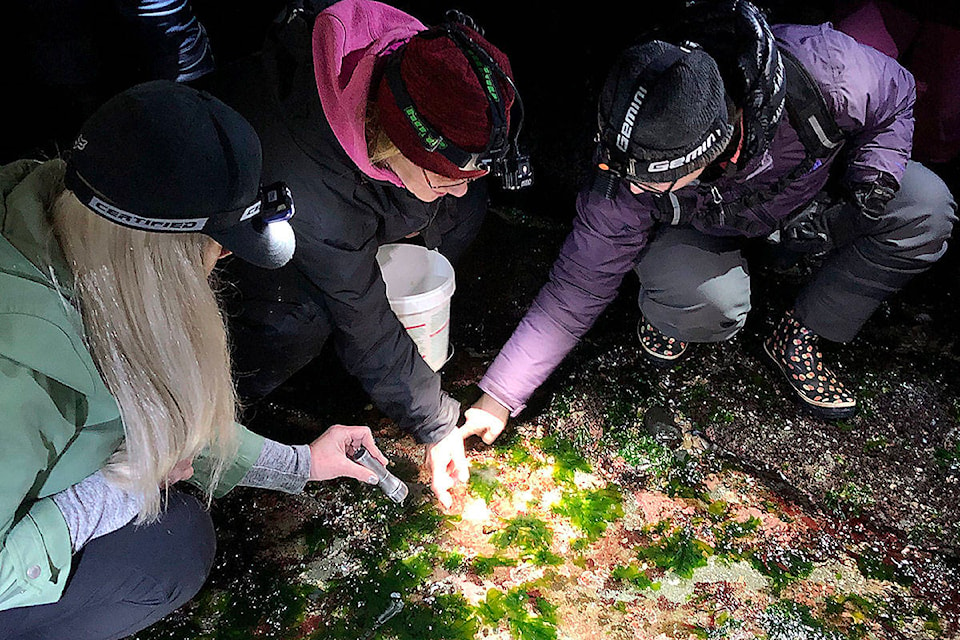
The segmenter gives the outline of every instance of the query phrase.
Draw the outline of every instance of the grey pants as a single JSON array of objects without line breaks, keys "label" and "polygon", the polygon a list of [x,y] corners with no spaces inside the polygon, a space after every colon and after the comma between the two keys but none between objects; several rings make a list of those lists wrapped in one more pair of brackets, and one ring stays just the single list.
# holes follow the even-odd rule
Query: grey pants
[{"label": "grey pants", "polygon": [[[956,203],[945,185],[935,173],[915,162],[909,162],[898,193],[889,203],[883,216],[849,243],[833,251],[801,291],[794,308],[800,322],[822,337],[839,342],[851,341],[882,301],[903,287],[914,276],[926,270],[944,254],[956,217]],[[712,342],[728,340],[743,327],[750,308],[750,281],[748,265],[741,252],[742,239],[708,236],[691,228],[661,227],[639,260],[636,270],[642,284],[638,303],[645,318],[665,335],[691,342]]]}]

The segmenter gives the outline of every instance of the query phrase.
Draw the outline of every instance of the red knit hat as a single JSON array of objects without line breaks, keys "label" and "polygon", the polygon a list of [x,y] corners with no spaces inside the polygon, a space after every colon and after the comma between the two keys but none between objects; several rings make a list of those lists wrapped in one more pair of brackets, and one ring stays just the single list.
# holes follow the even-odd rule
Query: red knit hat
[{"label": "red knit hat", "polygon": [[[468,152],[483,152],[487,147],[491,134],[490,104],[470,61],[449,35],[437,35],[433,29],[414,35],[406,45],[390,55],[402,55],[400,73],[407,91],[417,110],[441,135]],[[426,149],[408,117],[399,109],[384,72],[376,90],[376,101],[381,126],[386,134],[404,156],[416,165],[444,176],[457,179],[483,175],[484,171],[463,171],[440,153]],[[483,49],[512,80],[512,72],[508,57],[484,39],[479,33],[463,25],[457,25],[469,38]],[[514,99],[514,90],[505,82],[499,82],[499,90],[506,96],[505,105],[506,125],[509,129],[510,108]]]}]

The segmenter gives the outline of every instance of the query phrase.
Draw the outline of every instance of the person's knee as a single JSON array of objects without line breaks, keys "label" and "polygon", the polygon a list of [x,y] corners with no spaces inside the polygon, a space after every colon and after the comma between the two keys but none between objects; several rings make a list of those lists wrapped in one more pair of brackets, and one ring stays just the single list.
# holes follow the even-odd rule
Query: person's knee
[{"label": "person's knee", "polygon": [[[709,320],[709,324],[704,328],[710,332],[711,341],[721,341],[730,339],[740,331],[744,326],[751,308],[749,290],[738,282],[737,286],[733,286],[722,277],[717,277],[706,282],[701,285],[698,292],[702,299],[703,310],[702,315]],[[737,273],[737,281],[741,279]]]},{"label": "person's knee", "polygon": [[216,552],[216,536],[211,517],[205,506],[195,498],[178,492],[170,493],[166,509],[155,526],[159,535],[152,551],[154,559],[152,565],[162,570],[152,572],[159,584],[160,593],[171,611],[179,607],[197,594],[205,582],[212,568]]},{"label": "person's knee", "polygon": [[749,296],[733,295],[729,288],[714,282],[707,282],[700,286],[690,300],[679,304],[675,298],[666,304],[646,292],[641,298],[640,308],[645,318],[664,334],[688,342],[719,342],[731,339],[743,328],[750,310]]},{"label": "person's knee", "polygon": [[907,234],[896,233],[910,237],[900,239],[900,242],[894,243],[905,256],[925,260],[935,259],[943,253],[947,242],[951,237],[957,218],[957,204],[947,185],[934,173],[925,167],[912,162],[901,186],[901,192],[888,206],[888,213],[897,223],[911,229]]}]

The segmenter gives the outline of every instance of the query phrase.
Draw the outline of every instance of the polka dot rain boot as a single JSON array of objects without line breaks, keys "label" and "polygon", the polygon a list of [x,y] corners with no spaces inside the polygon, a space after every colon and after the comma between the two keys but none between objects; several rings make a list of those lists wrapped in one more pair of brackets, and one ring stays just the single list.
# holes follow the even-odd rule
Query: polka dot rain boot
[{"label": "polka dot rain boot", "polygon": [[637,325],[637,332],[643,352],[648,361],[658,366],[668,366],[675,363],[685,356],[689,350],[689,343],[678,339],[666,336],[642,318]]},{"label": "polka dot rain boot", "polygon": [[764,351],[781,371],[804,405],[816,416],[827,419],[840,419],[850,417],[856,412],[857,402],[854,396],[823,363],[822,354],[819,349],[819,336],[800,324],[791,312],[787,312],[772,334],[764,343]]}]

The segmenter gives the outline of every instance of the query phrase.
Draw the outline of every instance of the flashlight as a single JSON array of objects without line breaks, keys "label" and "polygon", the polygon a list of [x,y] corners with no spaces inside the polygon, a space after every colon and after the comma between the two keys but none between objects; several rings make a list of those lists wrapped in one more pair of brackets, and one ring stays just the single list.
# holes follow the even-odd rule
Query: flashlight
[{"label": "flashlight", "polygon": [[370,470],[375,474],[378,480],[378,485],[381,489],[390,499],[399,504],[402,504],[408,493],[408,488],[404,482],[388,471],[384,465],[375,458],[361,445],[350,457],[354,461]]}]

